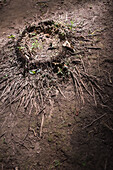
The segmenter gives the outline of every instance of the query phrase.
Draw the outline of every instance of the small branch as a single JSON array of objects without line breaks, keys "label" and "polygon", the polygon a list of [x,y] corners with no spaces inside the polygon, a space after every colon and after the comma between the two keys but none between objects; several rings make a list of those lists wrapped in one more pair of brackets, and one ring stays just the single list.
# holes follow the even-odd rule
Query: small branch
[{"label": "small branch", "polygon": [[89,127],[97,121],[101,119],[102,118],[108,114],[106,113],[105,113],[99,117],[91,122],[91,123],[82,128],[83,130]]},{"label": "small branch", "polygon": [[101,48],[99,47],[87,47],[87,49],[97,50],[101,50]]},{"label": "small branch", "polygon": [[40,137],[42,137],[42,130],[44,122],[44,121],[45,116],[43,112],[42,118],[40,130]]},{"label": "small branch", "polygon": [[42,113],[44,111],[45,107],[45,106],[36,114],[38,115]]},{"label": "small branch", "polygon": [[35,137],[37,136],[37,134],[33,128],[31,127],[28,129],[33,132]]},{"label": "small branch", "polygon": [[86,68],[83,60],[81,57],[81,61],[83,66],[84,71],[86,72]]},{"label": "small branch", "polygon": [[96,96],[95,95],[95,91],[93,85],[91,84],[92,89],[93,93],[94,103],[95,101],[95,106],[97,106]]},{"label": "small branch", "polygon": [[113,109],[106,105],[102,104],[100,104],[102,108],[104,108],[102,107],[109,109],[112,113],[113,111]]},{"label": "small branch", "polygon": [[6,132],[4,132],[0,137],[1,139],[5,134]]},{"label": "small branch", "polygon": [[62,96],[65,98],[66,98],[62,91],[61,90],[59,86],[57,86],[57,88]]}]

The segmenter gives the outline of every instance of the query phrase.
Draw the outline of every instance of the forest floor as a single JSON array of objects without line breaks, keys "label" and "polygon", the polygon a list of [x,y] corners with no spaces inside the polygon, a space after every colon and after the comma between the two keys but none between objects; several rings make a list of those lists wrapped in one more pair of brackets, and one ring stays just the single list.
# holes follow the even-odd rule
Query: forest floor
[{"label": "forest floor", "polygon": [[[113,4],[112,0],[88,0],[56,0],[11,0],[4,2],[0,1],[0,87],[0,170],[47,170],[53,169],[64,170],[113,170],[113,47]],[[34,75],[32,70],[23,75],[22,68],[15,49],[15,45],[21,34],[29,25],[37,24],[45,20],[52,20],[65,26],[69,26],[68,30],[73,32],[73,37],[71,40],[76,44],[73,44],[75,50],[74,53],[67,54],[68,57],[63,60],[64,64],[68,63],[65,67],[70,74],[66,77],[62,76],[55,72],[51,72],[50,68],[40,68],[51,76],[51,81],[56,80],[58,85],[51,85],[50,80],[47,80],[48,76],[43,77],[40,72],[41,79],[37,78],[39,73]],[[43,81],[49,82],[48,88],[41,84]],[[39,88],[36,92],[33,82],[37,83]],[[37,98],[34,100],[33,96],[30,98],[32,91]],[[23,93],[27,96],[26,99]],[[29,103],[27,102],[29,98]]]}]

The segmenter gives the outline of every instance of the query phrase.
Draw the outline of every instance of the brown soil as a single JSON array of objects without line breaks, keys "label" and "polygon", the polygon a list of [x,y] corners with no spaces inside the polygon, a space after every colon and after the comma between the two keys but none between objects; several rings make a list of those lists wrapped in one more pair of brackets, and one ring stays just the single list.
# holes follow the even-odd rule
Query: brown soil
[{"label": "brown soil", "polygon": [[[113,51],[112,47],[113,45],[113,4],[112,0],[89,1],[81,0],[82,1],[74,0],[59,0],[55,2],[54,0],[9,0],[11,1],[2,2],[0,7],[0,23],[1,27],[0,32],[0,93],[1,97],[0,106],[0,170],[13,170],[11,169],[20,170],[48,170],[52,169],[67,170],[113,170],[113,82],[113,59],[112,55]],[[18,57],[15,48],[17,41],[25,29],[32,25],[38,25],[38,23],[45,20],[52,20],[63,25],[68,25],[70,32],[72,32],[72,37],[67,37],[75,44],[71,44],[75,50],[75,54],[69,52],[65,53],[66,58],[55,61],[56,66],[58,61],[57,71],[51,70],[50,64],[54,64],[52,62],[43,66],[39,66],[38,70],[42,69],[41,74],[30,75],[28,69],[23,76],[23,69],[25,72],[26,62],[24,68]],[[57,75],[58,71],[64,68],[64,64],[68,61],[70,63],[66,69],[72,70],[69,76]],[[48,76],[43,77],[40,79],[41,76],[47,73],[50,75],[50,79],[54,82],[49,83],[49,88],[41,83],[45,81],[48,82]],[[78,77],[75,76],[73,69],[75,66],[80,72],[84,71],[86,75],[80,78],[80,74],[78,71]],[[81,78],[86,88],[80,89],[80,82]],[[41,97],[36,100],[32,97],[32,92]],[[38,85],[39,89],[34,88],[33,82]],[[74,86],[78,89],[79,97],[75,91]],[[78,81],[79,86],[75,86],[76,77]],[[27,98],[24,98],[23,91],[27,94]],[[19,90],[23,92],[18,94]],[[57,87],[55,83],[57,79]],[[21,96],[21,100],[17,99]],[[27,89],[24,85],[27,84]]]}]

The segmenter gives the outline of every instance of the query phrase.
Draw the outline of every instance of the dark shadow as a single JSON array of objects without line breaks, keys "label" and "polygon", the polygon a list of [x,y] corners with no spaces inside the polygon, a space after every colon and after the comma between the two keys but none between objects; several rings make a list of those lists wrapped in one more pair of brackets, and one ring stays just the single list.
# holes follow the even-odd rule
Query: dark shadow
[{"label": "dark shadow", "polygon": [[[84,169],[91,170],[112,170],[113,168],[113,131],[109,129],[106,125],[111,121],[111,125],[113,122],[113,117],[111,112],[111,115],[109,111],[108,110],[108,115],[97,121],[91,126],[84,129],[80,128],[75,129],[73,132],[71,140],[72,150],[73,151],[71,160],[73,165],[73,169],[80,170],[86,170]],[[87,122],[92,122],[95,118],[91,117],[90,116],[90,111],[94,113],[94,116],[95,117],[95,115],[101,113],[102,116],[103,110],[99,109],[96,109],[95,111],[90,108],[89,115],[87,118],[81,116],[80,124],[85,124],[84,126],[90,123]],[[86,114],[87,116],[88,114],[88,110]],[[87,120],[91,119],[90,120],[90,121]]]}]

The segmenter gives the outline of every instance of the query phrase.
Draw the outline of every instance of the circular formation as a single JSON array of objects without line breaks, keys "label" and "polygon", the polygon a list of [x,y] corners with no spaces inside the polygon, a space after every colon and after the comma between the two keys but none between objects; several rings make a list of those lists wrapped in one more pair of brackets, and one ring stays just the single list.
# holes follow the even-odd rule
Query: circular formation
[{"label": "circular formation", "polygon": [[27,63],[31,63],[36,64],[50,61],[58,57],[60,57],[63,52],[66,46],[68,48],[70,47],[70,43],[67,41],[67,37],[68,33],[64,26],[60,25],[62,24],[57,23],[52,20],[52,21],[39,22],[38,26],[30,26],[24,30],[22,34],[18,40],[16,46],[17,57],[23,61],[27,61]]}]

